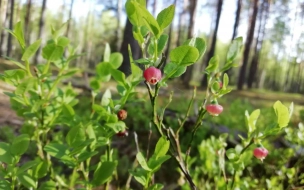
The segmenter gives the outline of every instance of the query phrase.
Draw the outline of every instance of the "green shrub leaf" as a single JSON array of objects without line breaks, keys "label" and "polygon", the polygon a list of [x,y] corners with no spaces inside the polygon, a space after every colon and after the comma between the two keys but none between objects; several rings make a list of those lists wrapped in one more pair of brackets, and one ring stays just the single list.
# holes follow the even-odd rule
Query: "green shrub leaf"
[{"label": "green shrub leaf", "polygon": [[36,52],[39,48],[41,43],[41,39],[40,39],[36,41],[35,42],[25,49],[25,51],[22,56],[21,60],[24,61],[25,61],[32,57]]},{"label": "green shrub leaf", "polygon": [[280,128],[286,127],[288,125],[290,118],[289,111],[287,107],[283,105],[280,101],[277,101],[273,106],[274,109],[277,116],[277,122]]},{"label": "green shrub leaf", "polygon": [[186,45],[182,45],[184,46],[180,46],[174,49],[170,52],[170,60],[175,63],[185,66],[190,65],[197,61],[197,60],[199,56],[199,52],[197,49],[197,48]]},{"label": "green shrub leaf", "polygon": [[13,157],[10,152],[10,147],[7,143],[1,142],[0,143],[0,161],[5,163],[7,164],[11,164],[13,160]]},{"label": "green shrub leaf", "polygon": [[94,181],[92,181],[95,186],[98,186],[103,184],[107,182],[111,177],[112,176],[117,165],[117,162],[109,161],[104,161],[106,162],[102,162],[100,167],[98,167],[94,173],[93,180]]},{"label": "green shrub leaf", "polygon": [[136,156],[138,162],[144,170],[148,171],[152,171],[151,170],[147,164],[147,163],[142,153],[140,152],[138,152]]},{"label": "green shrub leaf", "polygon": [[23,154],[27,151],[29,145],[30,139],[29,135],[25,134],[24,134],[17,136],[13,141],[11,147],[10,145],[10,150],[11,154],[19,156]]},{"label": "green shrub leaf", "polygon": [[167,137],[161,136],[156,145],[154,153],[156,157],[156,159],[159,157],[161,157],[165,155],[166,155],[167,151],[168,151],[170,146],[170,142],[165,138]]},{"label": "green shrub leaf", "polygon": [[174,5],[170,5],[170,6],[162,10],[157,16],[157,21],[159,26],[162,30],[166,28],[168,26],[169,26],[172,21],[174,17],[175,7]]}]

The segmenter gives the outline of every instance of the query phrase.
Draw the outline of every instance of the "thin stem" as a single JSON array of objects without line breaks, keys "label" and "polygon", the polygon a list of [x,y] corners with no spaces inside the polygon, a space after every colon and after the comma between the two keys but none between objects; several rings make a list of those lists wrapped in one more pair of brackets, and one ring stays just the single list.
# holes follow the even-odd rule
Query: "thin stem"
[{"label": "thin stem", "polygon": [[[248,145],[244,147],[240,153],[240,156],[254,143],[254,139],[252,138],[248,144],[246,144]],[[234,170],[234,172],[231,185],[231,189],[233,189],[235,181],[236,174],[237,170]]]},{"label": "thin stem", "polygon": [[49,72],[50,63],[51,63],[48,59],[46,66],[44,67],[43,74],[47,74],[48,70]]},{"label": "thin stem", "polygon": [[192,107],[194,100],[196,96],[196,87],[194,87],[193,94],[188,106],[188,108],[186,114],[184,118],[180,124],[180,125],[177,131],[176,132],[176,136],[179,137],[179,133],[181,129],[184,125],[184,124],[189,116],[191,107]]},{"label": "thin stem", "polygon": [[173,95],[173,91],[171,91],[169,98],[169,100],[163,109],[161,114],[160,117],[160,121],[159,119],[160,127],[163,123],[163,122],[165,111],[172,101]]},{"label": "thin stem", "polygon": [[155,37],[154,46],[154,62],[156,62],[158,57],[158,46],[157,48],[158,44],[158,41]]},{"label": "thin stem", "polygon": [[194,126],[194,130],[193,128],[191,138],[190,140],[187,147],[188,147],[186,152],[186,156],[185,161],[187,171],[188,169],[188,158],[190,154],[191,150],[192,143],[194,139],[194,137],[198,129],[202,124],[202,120],[206,112],[206,110],[205,109],[201,109],[200,112],[198,119],[197,118],[196,122]]},{"label": "thin stem", "polygon": [[26,71],[27,71],[29,76],[32,77],[32,72],[31,74],[29,62],[27,59],[25,62],[26,67]]},{"label": "thin stem", "polygon": [[[107,153],[107,161],[111,161],[110,148],[110,143],[108,143],[107,146],[106,155]],[[108,180],[105,185],[104,189],[107,190],[109,190],[110,181]]]},{"label": "thin stem", "polygon": [[150,126],[148,141],[147,150],[146,155],[146,159],[150,158],[149,157],[149,153],[151,138],[152,134],[151,123],[150,121],[150,125],[149,128]]},{"label": "thin stem", "polygon": [[76,179],[77,170],[76,166],[73,170],[71,180],[69,185],[70,189],[73,189],[74,188],[74,184],[76,180],[75,177]]}]

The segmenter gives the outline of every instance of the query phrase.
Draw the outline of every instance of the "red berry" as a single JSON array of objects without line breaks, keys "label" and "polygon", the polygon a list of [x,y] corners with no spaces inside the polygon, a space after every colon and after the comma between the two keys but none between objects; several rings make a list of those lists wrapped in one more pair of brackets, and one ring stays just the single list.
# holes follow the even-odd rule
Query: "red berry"
[{"label": "red berry", "polygon": [[121,131],[116,134],[118,137],[124,137],[128,136],[128,132],[126,129],[125,131]]},{"label": "red berry", "polygon": [[223,107],[221,105],[215,104],[210,104],[206,106],[206,109],[210,115],[214,116],[218,116],[223,110]]},{"label": "red berry", "polygon": [[162,77],[161,71],[158,69],[154,67],[149,67],[151,68],[146,69],[143,74],[143,75],[147,82],[148,82],[153,85],[157,84],[161,79]]},{"label": "red berry", "polygon": [[118,119],[121,120],[125,120],[127,117],[127,111],[125,110],[120,110],[117,114]]},{"label": "red berry", "polygon": [[268,150],[262,147],[257,147],[259,148],[255,148],[253,152],[253,154],[257,159],[261,159],[263,162],[263,158],[264,160],[265,158],[268,154]]}]

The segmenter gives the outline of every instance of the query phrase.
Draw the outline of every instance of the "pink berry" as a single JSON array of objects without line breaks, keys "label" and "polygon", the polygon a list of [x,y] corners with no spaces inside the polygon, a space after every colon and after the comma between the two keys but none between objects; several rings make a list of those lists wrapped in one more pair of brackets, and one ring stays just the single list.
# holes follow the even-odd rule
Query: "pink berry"
[{"label": "pink berry", "polygon": [[263,162],[263,158],[264,160],[265,158],[268,154],[268,150],[262,147],[257,147],[259,148],[255,148],[253,152],[253,154],[257,159],[261,159]]},{"label": "pink berry", "polygon": [[117,114],[118,119],[121,120],[125,120],[127,117],[127,111],[125,110],[120,110]]},{"label": "pink berry", "polygon": [[210,104],[206,106],[206,109],[209,114],[213,116],[217,116],[223,111],[223,107],[221,105],[215,104]]},{"label": "pink berry", "polygon": [[153,85],[157,84],[161,79],[162,78],[162,74],[160,70],[154,67],[150,67],[144,71],[143,75],[147,82],[148,82]]},{"label": "pink berry", "polygon": [[124,137],[128,136],[128,132],[126,129],[125,131],[121,131],[115,134],[119,137]]}]

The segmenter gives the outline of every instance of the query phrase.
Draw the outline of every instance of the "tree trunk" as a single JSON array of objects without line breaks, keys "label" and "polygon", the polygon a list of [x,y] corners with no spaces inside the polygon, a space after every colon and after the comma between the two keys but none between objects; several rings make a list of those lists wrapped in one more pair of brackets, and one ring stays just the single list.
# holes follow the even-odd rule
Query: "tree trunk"
[{"label": "tree trunk", "polygon": [[[1,20],[1,26],[3,27],[7,27],[8,22],[9,10],[8,12],[9,5],[8,1],[2,1],[1,6],[1,10],[0,8],[1,12],[0,14],[1,18],[0,18]],[[4,45],[5,37],[6,33],[5,30],[1,30],[0,41],[0,56],[3,55],[4,49]]]},{"label": "tree trunk", "polygon": [[123,62],[119,69],[127,75],[131,74],[131,68],[128,50],[128,46],[130,43],[130,45],[132,52],[133,59],[138,59],[140,56],[140,48],[136,40],[134,39],[132,30],[132,26],[131,22],[127,19],[125,28],[124,30],[123,39],[120,51],[122,53],[123,57]]},{"label": "tree trunk", "polygon": [[255,80],[256,74],[258,67],[260,51],[261,51],[263,44],[264,37],[265,31],[265,27],[267,23],[269,12],[270,4],[269,0],[264,0],[263,3],[262,7],[260,10],[259,20],[260,20],[257,39],[256,38],[255,50],[254,54],[250,67],[250,71],[248,77],[247,84],[248,88],[252,88],[253,83]]},{"label": "tree trunk", "polygon": [[177,37],[176,46],[180,46],[181,42],[184,38],[183,37],[184,32],[186,28],[185,26],[186,26],[185,22],[185,18],[187,10],[188,0],[183,0],[183,8],[180,14],[179,15],[178,30]]},{"label": "tree trunk", "polygon": [[[40,17],[39,22],[39,26],[38,37],[36,38],[40,39],[42,36],[42,35],[44,28],[45,12],[46,4],[47,0],[43,0],[42,5]],[[34,63],[37,64],[38,64],[38,59],[40,52],[41,48],[39,48],[36,53],[34,59]]]},{"label": "tree trunk", "polygon": [[[219,24],[220,19],[222,10],[223,0],[218,0],[217,7],[217,14],[215,23],[215,27],[213,31],[211,45],[207,55],[205,65],[208,66],[208,63],[210,59],[214,56],[216,45],[217,35]],[[207,86],[207,75],[205,74],[201,83],[201,84],[203,87]]]},{"label": "tree trunk", "polygon": [[[292,70],[293,67],[291,66],[292,60],[292,58],[291,53],[293,52],[289,52],[288,59],[287,59],[289,64],[286,75],[285,80],[284,91],[288,91],[292,88],[291,87],[292,84],[289,85],[290,74]],[[294,22],[291,33],[291,37],[290,41],[292,42],[294,41],[294,37],[295,31],[296,30],[298,26],[297,25],[297,20],[299,15],[298,11],[296,11],[295,12],[294,19],[293,23]],[[300,5],[300,0],[298,0],[297,3],[298,5],[296,9],[297,10],[299,5]]]},{"label": "tree trunk", "polygon": [[116,50],[117,52],[120,48],[121,42],[121,36],[122,30],[120,26],[121,24],[122,7],[122,0],[117,0],[117,21],[116,36]]},{"label": "tree trunk", "polygon": [[238,29],[240,18],[242,7],[242,0],[237,0],[237,8],[236,12],[234,25],[233,29],[233,33],[231,41],[232,40],[235,38],[236,38],[238,31]]},{"label": "tree trunk", "polygon": [[32,0],[27,0],[26,11],[26,13],[24,23],[24,33],[27,46],[28,45],[30,44],[30,28],[29,26],[30,22],[31,10]]},{"label": "tree trunk", "polygon": [[[11,1],[10,6],[10,16],[9,25],[9,29],[13,30],[13,26],[14,12],[14,8],[15,0],[11,0],[10,3]],[[7,50],[6,55],[9,57],[11,53],[12,45],[12,35],[8,35]]]},{"label": "tree trunk", "polygon": [[255,29],[256,17],[257,17],[259,0],[254,0],[253,12],[252,13],[249,26],[246,40],[245,49],[243,55],[243,64],[240,69],[238,81],[237,87],[239,91],[243,89],[244,81],[245,83],[247,65],[249,60],[249,57],[250,49],[253,39]]},{"label": "tree trunk", "polygon": [[69,15],[68,20],[69,18],[67,25],[67,27],[65,35],[67,37],[69,37],[70,26],[72,21],[72,16],[73,10],[74,0],[71,0],[70,8],[69,11]]},{"label": "tree trunk", "polygon": [[[189,12],[190,16],[189,21],[189,27],[187,37],[188,39],[193,37],[194,32],[195,20],[196,10],[197,4],[197,0],[191,0],[190,3]],[[192,77],[193,65],[189,65],[191,66],[188,66],[186,71],[182,76],[183,84],[187,87],[189,87],[189,83],[190,83]]]},{"label": "tree trunk", "polygon": [[153,5],[153,11],[152,12],[155,17],[156,17],[157,1],[158,0],[154,0]]}]

